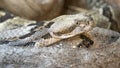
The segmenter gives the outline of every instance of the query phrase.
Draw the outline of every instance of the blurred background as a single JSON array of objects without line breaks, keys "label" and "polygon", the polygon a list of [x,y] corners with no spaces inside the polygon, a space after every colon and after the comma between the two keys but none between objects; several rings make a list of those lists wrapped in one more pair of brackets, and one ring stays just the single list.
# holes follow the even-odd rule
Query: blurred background
[{"label": "blurred background", "polygon": [[95,7],[99,8],[101,6],[105,3],[106,3],[113,5],[118,7],[116,7],[117,11],[119,6],[120,8],[120,0],[18,0],[20,1],[16,0],[1,0],[0,3],[0,8],[4,9],[14,14],[28,19],[39,20],[44,20],[51,19],[62,14],[67,13],[64,11],[67,11],[69,7],[78,7],[83,8],[89,10],[93,9]]}]

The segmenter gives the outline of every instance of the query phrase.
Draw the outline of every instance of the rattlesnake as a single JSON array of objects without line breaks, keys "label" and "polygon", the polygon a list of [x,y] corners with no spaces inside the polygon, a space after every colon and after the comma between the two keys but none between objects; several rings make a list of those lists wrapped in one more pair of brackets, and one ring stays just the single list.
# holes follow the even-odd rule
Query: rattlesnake
[{"label": "rattlesnake", "polygon": [[[41,24],[39,25],[35,23],[39,23],[36,21],[31,21],[24,19],[14,16],[8,16],[10,17],[6,18],[5,19],[6,22],[8,18],[9,20],[10,18],[10,22],[8,22],[3,25],[2,24],[4,23],[0,23],[0,25],[5,26],[5,24],[6,24],[8,28],[6,29],[5,27],[2,31],[1,29],[0,35],[1,35],[0,41],[6,41],[10,42],[6,45],[18,45],[25,44],[29,42],[36,42],[36,38],[39,37],[41,37],[38,39],[42,39],[39,42],[37,40],[36,46],[44,46],[44,45],[46,46],[55,42],[60,41],[59,37],[55,39],[56,38],[49,38],[45,40],[40,38],[48,33],[53,37],[54,35],[49,32],[48,29],[44,28],[44,29],[40,29],[36,31],[32,30],[37,27],[42,27]],[[87,1],[89,4],[91,9],[92,6],[92,8],[93,9],[88,11],[84,10],[87,12],[82,12],[83,14],[90,15],[91,18],[92,16],[94,23],[95,21],[95,26],[104,27],[102,28],[107,28],[118,31],[119,29],[119,28],[117,24],[119,23],[114,23],[117,21],[114,18],[113,11],[111,5],[108,4],[103,1],[100,1],[101,4],[96,4],[97,0],[93,0],[90,2],[91,1]],[[65,21],[67,20],[64,19],[71,17],[70,16],[72,16],[72,15],[67,15],[65,16],[61,16],[52,20],[51,21],[58,24],[55,25],[53,24],[54,26],[54,27],[53,29],[51,25],[49,26],[50,30],[51,31],[55,32],[57,27],[59,27],[59,26],[63,28],[71,26],[71,25],[67,24],[64,24],[70,20]],[[17,20],[22,20],[22,25],[21,23],[17,23],[13,21],[11,24],[11,21],[17,18],[18,18]],[[70,36],[69,36],[69,32],[67,36],[67,34],[64,36],[63,37],[61,36],[62,39],[65,39],[65,37],[69,38],[70,37],[72,37],[72,35]],[[72,19],[71,20],[70,22],[72,22],[75,16],[76,16],[78,15],[73,15],[74,16],[70,18]],[[21,39],[20,40],[21,36],[25,36],[28,35],[27,37],[22,37],[25,39]],[[82,33],[90,31],[88,28],[87,30],[82,32]],[[59,29],[58,30],[58,36],[60,32],[59,32],[61,28]],[[76,9],[73,8],[71,9],[76,11]],[[15,30],[19,31],[18,34]],[[97,5],[98,6],[94,6],[93,8],[93,5]],[[2,16],[1,19],[5,17],[3,16]],[[25,31],[23,34],[22,31],[23,31],[25,30]],[[21,31],[21,28],[25,28],[23,29]],[[73,24],[72,24],[73,27],[75,25]],[[70,30],[68,27],[67,30]],[[90,26],[93,28],[91,24]],[[67,32],[66,30],[62,30]],[[3,22],[4,20],[0,21]],[[64,27],[62,26],[67,25]],[[102,7],[99,6],[103,5],[102,6]],[[34,24],[36,26],[33,26]],[[86,27],[86,25],[83,26]],[[26,29],[27,27],[28,29],[28,30]],[[16,33],[14,34],[11,33]],[[73,34],[74,37],[74,32]],[[79,9],[78,7],[77,9]],[[79,18],[79,16],[77,17]],[[77,20],[79,21],[79,19]],[[60,22],[58,23],[57,23],[57,22]],[[32,23],[33,25],[31,25]],[[40,31],[42,30],[42,32]],[[80,10],[81,12],[81,9]],[[60,19],[61,18],[63,19]],[[24,22],[26,23],[23,23]],[[29,22],[31,23],[28,23]],[[8,27],[9,26],[11,27]],[[20,32],[22,33],[19,33]],[[10,35],[7,35],[8,34]]]}]

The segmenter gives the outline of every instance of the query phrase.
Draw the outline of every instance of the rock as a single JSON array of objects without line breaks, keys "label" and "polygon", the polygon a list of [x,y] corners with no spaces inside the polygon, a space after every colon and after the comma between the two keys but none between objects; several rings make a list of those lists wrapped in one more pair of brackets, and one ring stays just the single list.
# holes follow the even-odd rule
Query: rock
[{"label": "rock", "polygon": [[1,0],[0,3],[0,7],[11,12],[16,15],[30,19],[37,20],[46,20],[51,19],[59,15],[61,14],[59,13],[61,13],[64,2],[63,1],[65,0],[18,0],[20,1],[14,0]]},{"label": "rock", "polygon": [[[106,47],[91,48],[93,49],[87,48],[71,48],[68,44],[58,43],[53,45],[55,46],[45,47],[41,47],[37,48],[33,47],[22,47],[18,46],[18,47],[13,46],[0,45],[0,68],[34,68],[120,68],[120,37],[117,37],[117,39],[114,39],[112,36],[110,39],[110,36],[116,35],[120,36],[120,34],[116,32],[110,30],[98,28],[95,28],[91,33],[96,35],[95,37],[99,39],[98,41],[101,41],[99,40],[104,41],[102,44],[102,45]],[[99,44],[101,44],[101,43],[101,42],[96,43]],[[109,42],[108,41],[111,41],[111,43]],[[106,45],[107,43],[107,47]],[[108,32],[110,33],[107,33]],[[105,41],[104,40],[107,40]]]}]

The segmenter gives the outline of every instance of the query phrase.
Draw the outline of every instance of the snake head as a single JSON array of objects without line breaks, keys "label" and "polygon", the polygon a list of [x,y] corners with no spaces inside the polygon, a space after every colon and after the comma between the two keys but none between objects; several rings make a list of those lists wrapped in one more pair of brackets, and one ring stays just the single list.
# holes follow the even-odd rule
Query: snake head
[{"label": "snake head", "polygon": [[72,37],[79,34],[90,31],[94,26],[94,22],[92,17],[91,16],[86,14],[80,13],[81,14],[69,15],[63,16],[63,18],[64,19],[62,19],[58,17],[58,19],[61,19],[61,20],[54,21],[56,22],[52,25],[51,26],[49,29],[49,32],[52,37],[57,38],[63,39],[67,38]]}]

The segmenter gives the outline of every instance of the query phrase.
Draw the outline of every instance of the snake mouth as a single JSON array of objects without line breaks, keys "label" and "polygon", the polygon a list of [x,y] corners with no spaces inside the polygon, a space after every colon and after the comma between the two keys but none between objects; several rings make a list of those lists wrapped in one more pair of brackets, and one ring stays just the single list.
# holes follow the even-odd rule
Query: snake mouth
[{"label": "snake mouth", "polygon": [[53,32],[50,32],[50,35],[55,38],[64,39],[72,37],[76,35],[76,34],[69,33],[58,35]]},{"label": "snake mouth", "polygon": [[55,38],[64,39],[69,38],[75,36],[79,34],[81,34],[87,31],[88,30],[83,29],[85,28],[76,27],[74,30],[69,33],[61,34],[57,34],[53,32],[49,32],[51,36]]}]

